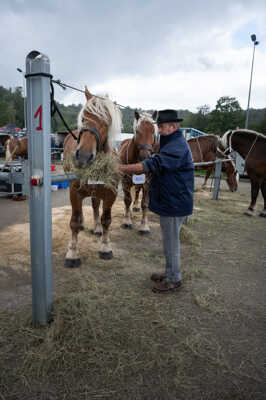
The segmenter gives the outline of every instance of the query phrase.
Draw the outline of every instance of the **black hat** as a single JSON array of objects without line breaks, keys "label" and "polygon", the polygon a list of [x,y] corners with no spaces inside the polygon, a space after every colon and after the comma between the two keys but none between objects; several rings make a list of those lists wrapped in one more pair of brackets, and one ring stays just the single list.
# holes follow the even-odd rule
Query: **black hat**
[{"label": "black hat", "polygon": [[172,122],[179,122],[184,120],[179,118],[178,119],[178,114],[176,110],[166,109],[167,110],[162,110],[158,111],[157,117],[156,124]]}]

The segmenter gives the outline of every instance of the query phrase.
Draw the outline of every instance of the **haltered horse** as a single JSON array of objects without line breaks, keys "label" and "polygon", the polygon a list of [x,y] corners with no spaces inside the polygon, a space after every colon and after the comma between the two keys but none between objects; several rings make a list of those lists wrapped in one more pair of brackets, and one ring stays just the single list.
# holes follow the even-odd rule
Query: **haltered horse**
[{"label": "haltered horse", "polygon": [[233,131],[227,131],[223,136],[221,142],[225,154],[235,151],[239,153],[245,160],[245,170],[246,170],[251,182],[251,202],[245,215],[251,216],[254,215],[254,211],[259,191],[261,191],[264,201],[264,209],[259,215],[266,218],[266,137],[261,134],[254,131],[243,129],[238,129]]},{"label": "haltered horse", "polygon": [[[193,161],[196,163],[201,162],[206,162],[215,161],[216,157],[221,158],[225,158],[221,152],[218,147],[220,139],[217,135],[209,135],[199,136],[188,140],[188,143],[191,149]],[[226,162],[222,162],[222,171],[226,173],[227,177],[226,181],[230,190],[233,192],[237,190],[238,186],[238,175],[233,160]],[[214,168],[214,163],[213,165],[199,166],[198,168],[202,169],[206,169],[206,173],[204,181],[202,187],[205,187],[208,179],[210,175]]]},{"label": "haltered horse", "polygon": [[[136,111],[133,125],[134,135],[132,139],[127,139],[122,142],[119,148],[118,153],[120,160],[122,164],[133,164],[142,161],[148,157],[153,153],[156,140],[156,130],[157,128],[154,123],[155,113],[152,117],[146,114],[141,115]],[[130,207],[132,202],[131,189],[135,183],[137,196],[141,187],[142,188],[143,194],[141,203],[142,215],[141,224],[139,228],[139,233],[143,235],[148,234],[150,231],[147,214],[149,197],[149,189],[150,175],[148,174],[137,175],[137,176],[130,174],[124,174],[122,178],[122,186],[124,194],[125,211],[124,220],[122,227],[125,228],[132,228],[132,223]],[[141,186],[137,184],[138,178],[143,180],[143,184]]]},{"label": "haltered horse", "polygon": [[23,137],[21,138],[11,138],[6,141],[4,145],[5,149],[5,153],[6,159],[7,162],[11,161],[19,157],[23,158],[27,157],[28,153],[28,141],[27,137]]},{"label": "haltered horse", "polygon": [[[115,136],[121,132],[121,116],[120,111],[116,105],[107,98],[101,98],[91,95],[86,87],[85,92],[86,102],[81,111],[78,118],[78,130],[76,139],[69,134],[66,138],[64,144],[64,157],[66,161],[72,154],[74,164],[76,168],[83,169],[89,166],[95,159],[97,152],[110,153],[115,144]],[[101,184],[83,184],[78,180],[70,183],[70,197],[72,208],[72,214],[70,222],[70,226],[72,233],[72,237],[69,243],[65,262],[65,266],[70,267],[78,267],[81,263],[78,248],[78,233],[84,229],[83,223],[82,202],[84,198],[91,197],[94,217],[95,234],[100,233],[102,227],[102,242],[99,254],[101,259],[111,259],[113,255],[109,237],[109,229],[111,222],[111,209],[117,196],[117,187],[113,190]],[[100,219],[99,215],[99,206],[102,199],[102,215]]]}]

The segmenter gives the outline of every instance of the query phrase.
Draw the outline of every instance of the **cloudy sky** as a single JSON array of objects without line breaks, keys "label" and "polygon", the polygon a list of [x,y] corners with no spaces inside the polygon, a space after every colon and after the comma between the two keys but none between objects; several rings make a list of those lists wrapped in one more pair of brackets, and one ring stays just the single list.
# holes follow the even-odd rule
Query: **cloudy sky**
[{"label": "cloudy sky", "polygon": [[[0,32],[1,46],[0,69],[0,85],[7,87],[22,86],[23,76],[16,71],[17,66],[25,70],[25,58],[30,51],[37,50],[49,56],[53,77],[81,89],[86,85],[92,93],[109,93],[110,97],[122,105],[147,109],[160,109],[165,108],[188,109],[195,112],[198,106],[207,104],[213,109],[220,96],[232,96],[238,99],[242,108],[246,109],[248,94],[253,47],[250,35],[255,33],[260,43],[256,48],[250,107],[266,108],[266,0],[196,0],[192,1],[176,0],[70,0],[1,0],[1,17]],[[56,91],[56,100],[68,104],[84,102],[83,94],[69,90],[64,91],[58,87]]]}]

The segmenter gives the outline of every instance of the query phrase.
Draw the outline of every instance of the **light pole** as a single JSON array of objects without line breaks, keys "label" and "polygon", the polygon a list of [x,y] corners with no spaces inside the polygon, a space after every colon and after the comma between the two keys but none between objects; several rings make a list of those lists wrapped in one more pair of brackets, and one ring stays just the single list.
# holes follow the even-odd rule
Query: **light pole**
[{"label": "light pole", "polygon": [[27,128],[26,125],[26,96],[25,79],[25,73],[19,68],[17,68],[17,71],[21,73],[23,76],[23,90],[24,106],[24,126],[25,130]]},{"label": "light pole", "polygon": [[253,52],[252,63],[250,79],[249,91],[248,98],[248,102],[246,114],[245,129],[249,129],[248,128],[249,110],[250,98],[252,82],[253,70],[254,61],[255,49],[256,45],[260,44],[259,43],[256,39],[256,35],[254,34],[252,34],[251,37],[251,39],[254,45],[253,48]]}]

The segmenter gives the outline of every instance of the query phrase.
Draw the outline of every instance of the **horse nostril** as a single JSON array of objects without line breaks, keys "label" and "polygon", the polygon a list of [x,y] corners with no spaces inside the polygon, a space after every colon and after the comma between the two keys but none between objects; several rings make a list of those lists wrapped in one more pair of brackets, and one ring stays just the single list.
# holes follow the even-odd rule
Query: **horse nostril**
[{"label": "horse nostril", "polygon": [[79,155],[79,150],[80,149],[76,150],[75,157],[78,161]]}]

